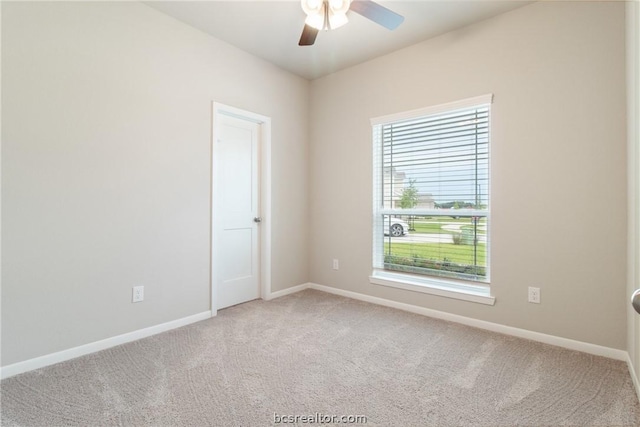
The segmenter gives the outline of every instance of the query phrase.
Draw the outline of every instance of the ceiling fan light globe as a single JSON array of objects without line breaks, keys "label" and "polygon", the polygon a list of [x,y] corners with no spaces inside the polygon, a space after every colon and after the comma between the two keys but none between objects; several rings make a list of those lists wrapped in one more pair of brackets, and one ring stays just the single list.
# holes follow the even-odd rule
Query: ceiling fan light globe
[{"label": "ceiling fan light globe", "polygon": [[322,14],[309,14],[305,20],[305,24],[316,29],[320,30],[324,29],[324,15]]},{"label": "ceiling fan light globe", "polygon": [[350,4],[350,0],[330,0],[328,1],[330,10],[336,14],[347,14],[345,13],[349,10]]},{"label": "ceiling fan light globe", "polygon": [[336,29],[343,26],[348,23],[348,19],[346,15],[344,14],[340,14],[330,13],[329,16],[329,27],[332,29]]},{"label": "ceiling fan light globe", "polygon": [[321,14],[323,9],[324,4],[324,0],[301,0],[301,6],[304,12],[308,15],[317,14]]}]

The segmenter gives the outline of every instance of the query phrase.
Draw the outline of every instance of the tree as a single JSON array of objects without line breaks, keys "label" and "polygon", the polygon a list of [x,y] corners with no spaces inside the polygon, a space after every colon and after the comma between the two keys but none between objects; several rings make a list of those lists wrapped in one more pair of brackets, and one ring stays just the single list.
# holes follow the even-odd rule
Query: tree
[{"label": "tree", "polygon": [[[401,197],[399,201],[399,205],[401,209],[410,209],[415,207],[418,203],[418,191],[415,185],[416,179],[409,179],[409,185],[403,189]],[[414,218],[411,214],[409,217],[409,228],[411,231],[415,231],[414,222]]]},{"label": "tree", "polygon": [[410,179],[408,186],[404,188],[399,202],[400,209],[410,209],[414,207],[418,204],[418,191],[415,185],[416,179]]}]

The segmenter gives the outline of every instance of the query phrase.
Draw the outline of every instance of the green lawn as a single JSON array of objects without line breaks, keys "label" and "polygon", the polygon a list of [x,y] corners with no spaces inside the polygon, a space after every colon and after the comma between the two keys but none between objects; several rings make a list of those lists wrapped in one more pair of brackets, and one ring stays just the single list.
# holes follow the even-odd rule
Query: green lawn
[{"label": "green lawn", "polygon": [[417,221],[413,223],[414,229],[416,233],[434,234],[449,233],[451,231],[444,230],[440,227],[444,224],[438,223],[422,223]]},{"label": "green lawn", "polygon": [[[472,229],[473,227],[472,222],[470,218],[461,218],[455,219],[448,217],[434,217],[426,219],[422,218],[414,220],[412,225],[415,229],[411,232],[427,234],[454,234],[455,231],[444,229],[441,227],[445,225],[458,224],[462,225],[461,229]],[[486,219],[481,219],[479,225],[484,228],[478,230],[478,234],[485,234],[484,229],[486,223]],[[402,218],[406,221],[411,225],[407,218]]]}]

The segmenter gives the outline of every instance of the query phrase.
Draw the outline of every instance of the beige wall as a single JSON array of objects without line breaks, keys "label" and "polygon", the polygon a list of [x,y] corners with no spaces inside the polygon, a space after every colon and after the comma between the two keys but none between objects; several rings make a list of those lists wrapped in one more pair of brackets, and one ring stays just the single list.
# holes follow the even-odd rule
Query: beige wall
[{"label": "beige wall", "polygon": [[[2,3],[2,364],[6,365],[209,310],[210,166],[211,102],[216,101],[272,117],[273,220],[272,287],[275,291],[308,281],[307,123],[309,83],[139,3]],[[145,302],[130,304],[132,285],[145,285]]]},{"label": "beige wall", "polygon": [[[311,234],[310,277],[312,282],[506,325],[620,349],[626,349],[626,214],[625,5],[620,2],[539,2],[311,82],[311,98],[310,195]],[[491,287],[497,305],[489,306],[373,285],[367,280],[371,270],[372,155],[370,118],[486,94],[495,94],[492,108]],[[542,304],[527,304],[527,286],[540,286]],[[340,259],[340,271],[331,270],[331,258]]]}]

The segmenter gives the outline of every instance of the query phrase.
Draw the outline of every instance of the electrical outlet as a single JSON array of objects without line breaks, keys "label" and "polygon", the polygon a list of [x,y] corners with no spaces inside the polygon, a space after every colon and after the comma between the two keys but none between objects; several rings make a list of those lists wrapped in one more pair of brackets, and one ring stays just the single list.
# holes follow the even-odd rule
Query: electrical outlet
[{"label": "electrical outlet", "polygon": [[337,259],[333,259],[333,270],[339,270],[339,260]]},{"label": "electrical outlet", "polygon": [[540,302],[540,288],[534,287],[529,287],[528,290],[528,302],[532,303],[536,303],[539,304]]},{"label": "electrical outlet", "polygon": [[134,286],[132,292],[132,303],[140,302],[144,300],[144,286]]}]

